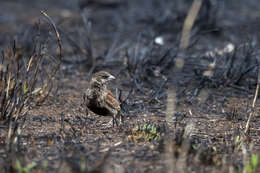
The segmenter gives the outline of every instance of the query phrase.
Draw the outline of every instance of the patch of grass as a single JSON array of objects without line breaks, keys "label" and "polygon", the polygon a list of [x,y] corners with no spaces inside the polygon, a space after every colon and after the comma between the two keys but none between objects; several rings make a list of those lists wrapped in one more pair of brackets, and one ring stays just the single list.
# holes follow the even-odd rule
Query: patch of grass
[{"label": "patch of grass", "polygon": [[28,166],[23,167],[23,165],[19,162],[21,161],[17,160],[16,161],[15,167],[18,173],[30,173],[31,169],[37,166],[37,163],[36,162],[32,162],[27,165]]},{"label": "patch of grass", "polygon": [[256,173],[256,171],[258,164],[259,160],[259,156],[257,154],[253,154],[252,153],[251,158],[249,162],[246,166],[247,173]]},{"label": "patch of grass", "polygon": [[161,133],[158,127],[156,127],[156,125],[148,123],[142,123],[144,124],[139,124],[135,126],[132,130],[132,134],[131,136],[134,141],[141,141],[139,140],[150,141],[157,140],[161,137]]}]

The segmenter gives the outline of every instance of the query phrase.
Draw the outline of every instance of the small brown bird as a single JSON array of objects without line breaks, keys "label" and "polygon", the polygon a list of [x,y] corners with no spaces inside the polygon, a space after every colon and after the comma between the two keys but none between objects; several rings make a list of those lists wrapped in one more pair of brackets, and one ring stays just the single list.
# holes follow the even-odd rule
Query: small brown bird
[{"label": "small brown bird", "polygon": [[120,113],[121,107],[120,109],[120,104],[111,91],[107,89],[107,85],[108,81],[115,79],[115,77],[109,73],[105,71],[101,71],[96,73],[91,77],[90,84],[84,96],[84,100],[87,108],[86,111],[90,110],[95,113],[99,115],[105,115],[112,116],[113,120],[113,128],[115,123],[118,126],[117,118],[119,117],[120,118],[120,122],[122,122],[122,117]]}]

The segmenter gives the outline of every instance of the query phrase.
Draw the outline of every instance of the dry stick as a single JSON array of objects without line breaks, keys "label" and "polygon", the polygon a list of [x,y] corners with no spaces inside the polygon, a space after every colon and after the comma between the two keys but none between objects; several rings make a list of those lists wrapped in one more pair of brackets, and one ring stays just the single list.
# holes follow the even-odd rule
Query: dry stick
[{"label": "dry stick", "polygon": [[91,67],[87,76],[87,80],[90,80],[91,75],[92,77],[93,72],[96,67],[96,58],[93,57],[92,46],[91,40],[92,40],[90,35],[92,30],[91,31],[92,27],[91,22],[89,22],[89,20],[87,16],[83,16],[81,12],[82,19],[84,23],[85,28],[87,32],[86,48],[86,52],[87,56],[89,56],[90,59],[92,64],[91,63]]},{"label": "dry stick", "polygon": [[[49,78],[46,84],[46,85],[43,86],[43,90],[47,88],[48,84],[55,79],[54,77],[58,70],[61,64],[62,60],[62,49],[60,35],[55,24],[51,18],[52,17],[49,17],[47,13],[43,11],[41,11],[41,14],[45,16],[50,23],[55,32],[56,35],[59,48],[59,60],[60,60],[58,64],[57,63],[57,67],[53,72]],[[47,97],[49,95],[50,91],[48,91],[48,92],[44,97],[43,99]]]},{"label": "dry stick", "polygon": [[[165,145],[164,143],[166,149],[164,154],[165,154],[166,165],[167,169],[167,173],[171,173],[176,171],[177,170],[177,166],[176,164],[177,160],[175,156],[174,158],[174,154],[173,139],[172,138],[166,139]],[[172,118],[176,110],[176,88],[174,87],[172,87],[168,89],[167,93],[168,97],[167,99],[166,116],[166,121],[168,125]],[[180,170],[178,170],[178,171],[175,172],[177,172]]]},{"label": "dry stick", "polygon": [[259,86],[260,81],[260,77],[259,66],[257,66],[258,75],[257,78],[257,86],[256,88],[254,97],[252,105],[252,111],[250,113],[249,117],[247,121],[246,126],[244,133],[247,134],[247,133],[249,129],[250,122],[254,112],[255,104],[256,100],[258,96]]},{"label": "dry stick", "polygon": [[[188,45],[189,45],[190,33],[196,17],[197,16],[201,6],[202,2],[202,0],[194,0],[190,9],[183,25],[182,34],[180,44],[180,49],[183,50],[187,49]],[[168,169],[167,172],[176,172],[173,170],[177,170],[177,172],[186,172],[187,166],[185,163],[187,157],[186,156],[186,152],[182,154],[179,160],[176,160],[173,153],[174,152],[171,148],[172,144],[172,140],[169,140],[168,146],[166,145],[167,148],[171,147],[170,148],[166,153],[166,157]],[[172,116],[176,110],[176,88],[172,88],[168,90],[167,108],[166,113],[167,113],[167,117],[166,121],[169,122]],[[180,65],[179,68],[183,68],[183,65]],[[184,145],[184,147],[186,146],[188,145]],[[181,61],[178,62],[181,63]]]},{"label": "dry stick", "polygon": [[183,26],[181,39],[180,43],[180,47],[183,51],[184,50],[188,47],[189,43],[190,33],[193,25],[200,9],[202,2],[202,0],[194,0],[190,9],[186,18]]},{"label": "dry stick", "polygon": [[57,29],[55,24],[52,19],[48,16],[48,14],[43,11],[41,11],[41,15],[42,13],[48,20],[51,24],[51,25],[53,28],[56,34],[57,40],[59,47],[59,53],[60,61],[62,57],[61,53],[62,54],[61,42],[60,35]]},{"label": "dry stick", "polygon": [[59,48],[59,60],[60,60],[58,65],[56,69],[52,75],[53,76],[49,79],[52,79],[58,70],[60,68],[58,68],[60,65],[62,61],[61,62],[62,56],[62,49],[60,35],[57,29],[55,24],[52,19],[48,16],[48,14],[43,11],[41,11],[41,15],[42,14],[47,18],[54,30],[56,35]]}]

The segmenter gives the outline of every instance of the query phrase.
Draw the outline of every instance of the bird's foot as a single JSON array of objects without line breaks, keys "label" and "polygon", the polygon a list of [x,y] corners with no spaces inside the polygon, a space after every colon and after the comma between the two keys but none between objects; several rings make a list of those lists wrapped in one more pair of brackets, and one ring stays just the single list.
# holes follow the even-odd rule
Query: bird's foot
[{"label": "bird's foot", "polygon": [[112,119],[113,123],[113,128],[116,123],[116,126],[118,126],[118,124],[117,120],[115,116],[114,115]]}]

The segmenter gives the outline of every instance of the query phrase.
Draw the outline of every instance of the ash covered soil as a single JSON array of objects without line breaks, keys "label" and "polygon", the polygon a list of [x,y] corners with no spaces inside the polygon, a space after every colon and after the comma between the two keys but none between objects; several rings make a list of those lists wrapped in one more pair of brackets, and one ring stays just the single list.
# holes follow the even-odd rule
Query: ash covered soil
[{"label": "ash covered soil", "polygon": [[[25,167],[34,161],[36,165],[30,172],[164,172],[168,171],[187,172],[242,172],[249,163],[253,153],[258,155],[260,148],[260,111],[258,98],[253,109],[252,106],[258,78],[259,46],[259,33],[260,5],[257,0],[246,2],[241,0],[217,1],[204,0],[191,31],[190,44],[186,50],[179,50],[183,24],[193,1],[149,0],[107,0],[70,2],[45,0],[31,1],[16,0],[11,2],[0,1],[0,49],[4,50],[15,40],[22,48],[24,56],[34,48],[33,41],[37,28],[35,24],[40,21],[40,37],[45,40],[46,49],[55,57],[57,55],[55,35],[40,11],[44,10],[54,21],[59,31],[62,42],[62,63],[56,77],[54,89],[43,103],[26,107],[18,119],[21,129],[18,140],[10,149],[7,145],[8,124],[3,120],[0,121],[0,171],[7,172],[17,171],[17,159]],[[99,116],[92,113],[86,115],[83,103],[83,94],[87,87],[91,74],[101,70],[108,71],[117,78],[108,87],[119,97],[124,115],[124,124],[116,128],[108,124],[112,117]],[[249,130],[244,134],[249,114],[253,113]],[[258,165],[254,171],[260,170]]]}]

